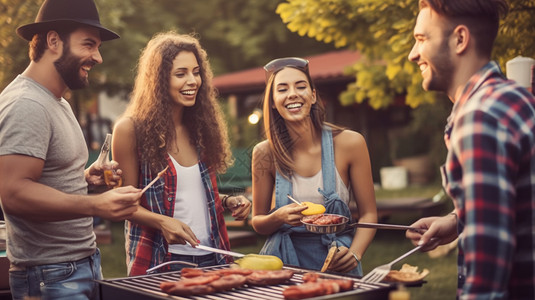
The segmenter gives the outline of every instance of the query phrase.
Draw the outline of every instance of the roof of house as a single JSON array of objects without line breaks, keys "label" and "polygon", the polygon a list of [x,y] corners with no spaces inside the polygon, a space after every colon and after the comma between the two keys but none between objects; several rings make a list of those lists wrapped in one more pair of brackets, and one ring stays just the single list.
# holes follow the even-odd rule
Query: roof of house
[{"label": "roof of house", "polygon": [[[317,55],[306,57],[309,61],[309,67],[312,78],[317,86],[323,82],[343,79],[345,80],[353,78],[344,73],[345,68],[352,65],[361,58],[361,54],[355,51],[349,50],[339,50]],[[240,93],[256,91],[260,91],[264,89],[265,85],[265,75],[263,67],[256,68],[230,73],[214,77],[213,83],[221,94]]]}]

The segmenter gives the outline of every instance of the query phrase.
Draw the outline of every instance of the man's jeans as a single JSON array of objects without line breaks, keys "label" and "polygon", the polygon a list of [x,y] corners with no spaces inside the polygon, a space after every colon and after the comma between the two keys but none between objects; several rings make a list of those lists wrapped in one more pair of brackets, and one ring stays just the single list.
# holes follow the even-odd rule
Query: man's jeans
[{"label": "man's jeans", "polygon": [[62,299],[83,300],[91,299],[92,300],[100,300],[98,285],[94,280],[97,279],[102,279],[100,251],[98,250],[91,256],[78,261],[28,267],[24,270],[10,271],[9,277],[12,296],[14,300],[22,300],[26,297],[35,297],[42,300]]}]

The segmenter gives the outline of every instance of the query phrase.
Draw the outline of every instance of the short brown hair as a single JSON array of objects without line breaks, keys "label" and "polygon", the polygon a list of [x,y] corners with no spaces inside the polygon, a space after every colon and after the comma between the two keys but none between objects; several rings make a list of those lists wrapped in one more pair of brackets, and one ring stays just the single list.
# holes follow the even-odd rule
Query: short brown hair
[{"label": "short brown hair", "polygon": [[[33,62],[38,62],[43,55],[45,50],[47,49],[47,42],[46,42],[48,31],[46,32],[41,32],[34,35],[32,39],[29,43],[29,57]],[[55,30],[58,34],[60,38],[64,43],[69,41],[70,34],[78,28],[78,26],[73,26],[68,29]]]},{"label": "short brown hair", "polygon": [[500,18],[506,16],[508,12],[508,5],[506,0],[419,0],[420,9],[428,7],[440,15],[445,17],[454,26],[462,24],[468,27],[471,34],[475,37],[476,51],[480,54],[490,57],[492,49],[498,30]]}]

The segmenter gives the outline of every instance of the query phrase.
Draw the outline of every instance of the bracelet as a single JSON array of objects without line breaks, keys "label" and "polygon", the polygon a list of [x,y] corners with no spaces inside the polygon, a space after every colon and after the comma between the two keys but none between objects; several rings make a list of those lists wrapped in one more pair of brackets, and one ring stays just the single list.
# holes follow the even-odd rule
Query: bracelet
[{"label": "bracelet", "polygon": [[232,196],[230,195],[225,195],[222,199],[222,201],[221,199],[222,205],[223,207],[228,209],[226,202],[228,201],[226,200]]},{"label": "bracelet", "polygon": [[359,265],[361,263],[357,255],[353,252],[349,250],[349,251],[353,256],[356,260]]}]

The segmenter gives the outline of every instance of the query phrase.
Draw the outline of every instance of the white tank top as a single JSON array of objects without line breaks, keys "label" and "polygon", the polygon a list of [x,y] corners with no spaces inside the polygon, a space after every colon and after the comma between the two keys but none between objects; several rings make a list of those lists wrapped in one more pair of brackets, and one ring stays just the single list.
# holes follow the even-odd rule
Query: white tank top
[{"label": "white tank top", "polygon": [[[292,174],[292,188],[293,196],[300,201],[306,201],[314,203],[323,204],[324,200],[323,195],[318,192],[318,188],[323,188],[323,183],[322,170],[310,177],[304,177],[297,174]],[[337,170],[336,171],[336,191],[342,200],[347,204],[355,198],[353,194],[350,187],[348,188],[343,181]]]},{"label": "white tank top", "polygon": [[[207,206],[207,201],[198,164],[188,167],[183,167],[174,159],[169,155],[176,170],[177,176],[175,205],[173,217],[187,224],[192,230],[200,241],[201,245],[212,246],[210,240],[210,218]],[[210,252],[199,250],[188,245],[174,244],[169,245],[169,252],[182,255],[203,255],[210,254]]]}]

